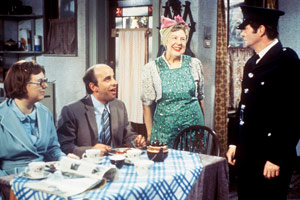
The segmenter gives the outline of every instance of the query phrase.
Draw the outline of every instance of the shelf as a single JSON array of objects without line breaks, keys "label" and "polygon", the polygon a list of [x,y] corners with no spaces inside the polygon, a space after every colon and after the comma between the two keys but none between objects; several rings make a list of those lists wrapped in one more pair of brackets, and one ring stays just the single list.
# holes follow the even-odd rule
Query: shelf
[{"label": "shelf", "polygon": [[0,19],[7,20],[22,21],[22,20],[35,19],[43,18],[43,15],[0,15]]},{"label": "shelf", "polygon": [[[28,59],[35,60],[44,54],[43,48],[37,49],[40,51],[35,51],[34,45],[35,43],[34,36],[38,35],[42,37],[39,37],[41,46],[42,47],[43,42],[41,39],[44,35],[43,26],[44,28],[44,10],[43,6],[44,4],[44,0],[33,1],[23,0],[17,1],[23,3],[32,8],[32,14],[18,13],[8,13],[8,12],[0,14],[0,39],[1,47],[0,51],[1,65],[0,69],[5,72],[17,61],[23,59]],[[28,51],[28,48],[18,48],[21,47],[20,40],[24,38],[29,46],[31,51]],[[11,39],[16,42],[18,45],[15,44],[9,47],[4,44]],[[28,30],[25,34],[19,30],[24,29]],[[5,0],[10,2],[11,0]],[[23,47],[23,40],[22,42],[22,47]],[[6,1],[4,0],[0,0],[1,1]]]},{"label": "shelf", "polygon": [[43,52],[41,51],[0,51],[0,54],[43,54]]}]

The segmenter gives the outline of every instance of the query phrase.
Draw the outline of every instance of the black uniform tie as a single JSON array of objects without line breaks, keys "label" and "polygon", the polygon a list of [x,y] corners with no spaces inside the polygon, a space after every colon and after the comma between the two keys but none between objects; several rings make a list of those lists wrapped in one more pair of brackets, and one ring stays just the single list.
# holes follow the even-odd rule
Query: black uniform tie
[{"label": "black uniform tie", "polygon": [[254,69],[255,68],[257,63],[256,63],[259,58],[260,58],[258,54],[254,54],[256,55],[252,58],[251,63],[252,69]]}]

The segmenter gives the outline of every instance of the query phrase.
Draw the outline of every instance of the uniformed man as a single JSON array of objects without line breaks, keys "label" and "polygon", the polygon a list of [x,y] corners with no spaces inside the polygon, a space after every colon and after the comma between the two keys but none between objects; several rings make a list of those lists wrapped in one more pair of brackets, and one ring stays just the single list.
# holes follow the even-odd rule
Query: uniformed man
[{"label": "uniformed man", "polygon": [[235,137],[230,140],[230,144],[227,154],[228,163],[232,165],[236,165],[238,176],[238,194],[239,200],[248,199],[254,200],[261,199],[271,199],[269,200],[286,199],[293,168],[293,163],[296,157],[296,145],[299,139],[299,130],[296,125],[295,115],[297,115],[299,98],[297,93],[299,84],[299,77],[298,79],[300,65],[298,56],[291,48],[283,48],[278,38],[277,26],[279,17],[285,14],[284,12],[277,10],[248,6],[241,6],[244,18],[244,21],[237,28],[242,30],[241,35],[244,39],[246,46],[252,48],[256,54],[248,60],[245,66],[242,84],[242,92],[238,118],[236,125],[236,132]]}]

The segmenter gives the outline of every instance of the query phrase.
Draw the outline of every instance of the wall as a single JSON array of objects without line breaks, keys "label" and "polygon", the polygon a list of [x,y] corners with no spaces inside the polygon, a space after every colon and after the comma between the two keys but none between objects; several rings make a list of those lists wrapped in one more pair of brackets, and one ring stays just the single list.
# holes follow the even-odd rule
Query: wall
[{"label": "wall", "polygon": [[[199,0],[199,8],[194,8],[199,10],[197,21],[197,35],[198,35],[197,39],[194,43],[199,44],[197,54],[203,65],[205,86],[205,101],[204,99],[205,105],[205,122],[208,127],[213,128],[214,124],[214,112],[215,90],[215,82],[216,48],[216,38],[217,16],[217,0],[209,0],[211,1],[203,0]],[[203,41],[204,31],[204,27],[211,27],[212,36],[211,47],[209,48],[204,48]]]},{"label": "wall", "polygon": [[279,9],[285,12],[284,16],[280,17],[279,22],[279,36],[283,46],[292,48],[293,49],[297,52],[298,56],[300,55],[300,33],[299,35],[300,29],[300,14],[299,16],[300,10],[300,1],[298,0],[279,0]]},{"label": "wall", "polygon": [[77,0],[78,12],[77,28],[78,32],[78,56],[74,57],[53,56],[49,55],[43,55],[37,57],[37,62],[45,67],[46,73],[46,77],[48,77],[50,81],[55,81],[56,109],[56,116],[58,117],[63,106],[82,97],[86,94],[82,78],[86,69],[87,65],[87,60],[86,29],[86,10],[87,8],[85,0]]},{"label": "wall", "polygon": [[[217,16],[217,0],[209,0],[211,1],[203,0],[196,1],[194,0],[190,0],[191,4],[191,10],[193,19],[196,23],[196,30],[193,35],[190,48],[197,58],[201,61],[203,65],[204,76],[205,86],[204,84],[205,89],[204,91],[205,97],[204,101],[205,105],[205,122],[206,126],[213,128],[214,114],[214,107],[215,85],[215,79],[216,47],[216,38]],[[212,35],[212,42],[210,48],[204,48],[203,43],[204,27],[210,27]],[[168,0],[162,0],[161,6],[165,6],[165,2]],[[185,5],[185,0],[181,0],[182,5]],[[164,9],[161,9],[161,15],[163,15]],[[182,11],[183,15],[184,8],[183,6]],[[188,19],[186,23],[189,23]]]}]

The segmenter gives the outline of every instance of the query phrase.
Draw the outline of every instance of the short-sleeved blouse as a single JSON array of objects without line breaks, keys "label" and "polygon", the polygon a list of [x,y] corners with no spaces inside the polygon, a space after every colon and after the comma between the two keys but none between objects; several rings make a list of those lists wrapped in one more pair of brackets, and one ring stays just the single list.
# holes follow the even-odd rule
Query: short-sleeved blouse
[{"label": "short-sleeved blouse", "polygon": [[[146,105],[151,105],[154,101],[156,102],[162,98],[162,89],[159,68],[156,66],[155,61],[151,61],[144,66],[142,70],[142,78],[141,99],[143,104]],[[189,65],[191,69],[191,73],[193,77],[196,87],[195,94],[198,99],[201,100],[204,98],[204,86],[203,88],[204,80],[202,66],[201,62],[199,59],[195,58],[191,58],[190,64]],[[162,58],[168,63],[165,58],[163,53]],[[182,60],[182,55],[181,57],[181,62]]]}]

